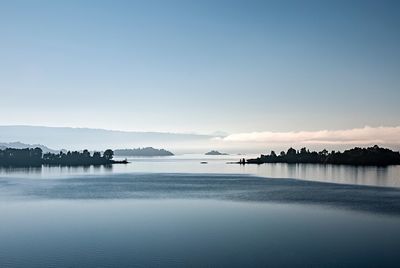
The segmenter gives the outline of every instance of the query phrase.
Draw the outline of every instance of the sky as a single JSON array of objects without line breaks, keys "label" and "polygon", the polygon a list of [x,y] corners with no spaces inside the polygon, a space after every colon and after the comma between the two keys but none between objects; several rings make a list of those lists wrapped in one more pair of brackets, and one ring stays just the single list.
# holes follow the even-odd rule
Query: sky
[{"label": "sky", "polygon": [[343,131],[355,129],[397,129],[400,123],[400,2],[396,1],[205,1],[40,1],[0,1],[0,125],[35,125],[100,128],[133,131],[154,131],[210,134],[219,131],[229,134],[228,140],[253,139],[256,132],[257,141],[264,141],[268,133],[313,133]]}]

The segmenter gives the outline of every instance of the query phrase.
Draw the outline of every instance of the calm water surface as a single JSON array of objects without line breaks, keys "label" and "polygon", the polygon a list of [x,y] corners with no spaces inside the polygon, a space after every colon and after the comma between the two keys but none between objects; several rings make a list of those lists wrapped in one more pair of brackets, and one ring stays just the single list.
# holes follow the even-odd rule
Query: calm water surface
[{"label": "calm water surface", "polygon": [[[244,166],[225,164],[239,157],[178,156],[167,158],[135,158],[130,165],[116,165],[112,167],[17,169],[0,169],[0,267],[233,267],[398,267],[400,262],[400,206],[399,171],[398,167],[376,168],[312,165],[276,165]],[[200,161],[208,161],[205,166]]]},{"label": "calm water surface", "polygon": [[[108,167],[49,167],[21,169],[21,168],[8,169],[0,168],[0,176],[5,177],[53,178],[66,177],[77,175],[97,174],[144,173],[183,173],[238,174],[250,174],[264,177],[275,178],[294,178],[304,180],[327,182],[346,184],[379,186],[394,187],[400,187],[400,166],[374,167],[363,167],[339,165],[297,164],[280,164],[246,165],[228,164],[226,163],[237,161],[241,158],[250,158],[257,157],[257,155],[239,155],[217,156],[192,155],[180,155],[169,157],[137,158],[128,159],[132,163],[125,165],[115,165]],[[204,161],[208,164],[199,164]]]}]

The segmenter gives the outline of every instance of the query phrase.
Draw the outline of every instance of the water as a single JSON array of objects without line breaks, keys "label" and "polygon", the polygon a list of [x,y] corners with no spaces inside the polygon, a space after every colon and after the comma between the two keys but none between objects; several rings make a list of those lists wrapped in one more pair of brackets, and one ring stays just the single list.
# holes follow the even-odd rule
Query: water
[{"label": "water", "polygon": [[[128,165],[116,165],[112,167],[17,169],[0,169],[0,267],[244,267],[360,267],[398,267],[400,262],[398,251],[400,247],[400,189],[396,187],[400,179],[398,167],[377,168],[344,167],[340,166],[284,165],[241,166],[224,164],[230,157],[214,157],[181,156],[168,158],[138,158]],[[201,165],[200,161],[207,161],[208,165]]]},{"label": "water", "polygon": [[[194,155],[180,155],[169,157],[137,158],[128,159],[132,163],[125,165],[115,165],[107,167],[53,167],[31,168],[18,168],[10,169],[0,168],[0,177],[7,177],[54,178],[60,178],[78,175],[85,175],[92,174],[99,175],[129,173],[178,173],[243,174],[250,174],[270,178],[294,178],[305,180],[357,185],[365,185],[389,187],[400,187],[400,166],[372,167],[337,165],[301,164],[278,164],[248,165],[228,164],[226,163],[237,161],[241,158],[252,158],[258,155],[240,155],[216,156]],[[204,161],[208,164],[199,164]]]},{"label": "water", "polygon": [[207,200],[87,200],[85,201],[52,201],[17,202],[6,206],[1,203],[2,221],[0,232],[0,256],[3,267],[130,267],[134,266],[147,267],[167,266],[171,267],[210,266],[220,267],[311,266],[354,266],[371,267],[396,266],[399,260],[398,251],[400,240],[399,219],[337,210],[328,210],[298,205],[219,202]]}]

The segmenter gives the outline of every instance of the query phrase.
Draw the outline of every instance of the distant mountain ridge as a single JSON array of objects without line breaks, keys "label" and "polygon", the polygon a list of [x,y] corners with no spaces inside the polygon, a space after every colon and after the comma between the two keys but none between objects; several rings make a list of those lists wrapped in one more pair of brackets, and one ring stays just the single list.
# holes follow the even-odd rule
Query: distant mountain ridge
[{"label": "distant mountain ridge", "polygon": [[27,144],[45,144],[51,148],[65,148],[69,150],[80,150],[84,148],[91,150],[104,150],[110,148],[134,148],[145,147],[150,144],[156,148],[163,148],[166,144],[170,147],[183,152],[190,151],[201,146],[207,146],[214,136],[212,135],[192,134],[178,133],[156,132],[144,132],[122,131],[100,129],[82,128],[60,127],[31,126],[21,125],[11,125],[9,126],[0,126],[0,141],[5,142],[9,142],[20,141]]},{"label": "distant mountain ridge", "polygon": [[3,150],[7,148],[21,149],[30,148],[34,149],[35,148],[40,148],[43,152],[44,153],[58,153],[59,151],[60,150],[55,150],[48,148],[48,147],[41,144],[27,144],[19,142],[7,142],[9,143],[0,142],[0,149]]},{"label": "distant mountain ridge", "polygon": [[164,156],[171,156],[175,155],[171,152],[164,149],[156,149],[152,147],[144,147],[146,148],[126,149],[118,149],[114,150],[115,157],[116,156]]}]

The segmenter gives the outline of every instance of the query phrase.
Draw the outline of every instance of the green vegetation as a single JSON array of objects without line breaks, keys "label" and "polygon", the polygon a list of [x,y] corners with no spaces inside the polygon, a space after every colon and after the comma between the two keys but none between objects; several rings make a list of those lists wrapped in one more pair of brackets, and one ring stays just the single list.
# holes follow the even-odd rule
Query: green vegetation
[{"label": "green vegetation", "polygon": [[67,153],[61,152],[56,154],[54,153],[47,153],[43,154],[42,150],[39,148],[30,149],[32,148],[20,149],[7,148],[0,151],[0,166],[30,166],[53,165],[78,166],[79,165],[103,165],[119,163],[127,163],[127,161],[116,161],[112,160],[114,155],[113,151],[109,149],[105,151],[102,156],[100,152],[95,152],[92,154],[87,150],[83,150],[82,152],[74,151],[73,152],[69,151]]},{"label": "green vegetation", "polygon": [[43,161],[42,154],[42,149],[38,148],[29,148],[21,149],[7,148],[3,150],[0,150],[0,166],[38,166],[42,165]]},{"label": "green vegetation", "polygon": [[330,153],[325,149],[319,152],[311,152],[306,148],[302,148],[299,152],[290,147],[286,152],[282,151],[278,156],[273,150],[269,155],[262,155],[255,159],[248,159],[247,162],[244,158],[238,163],[245,164],[279,163],[308,163],[331,164],[358,165],[375,165],[379,166],[392,165],[400,165],[400,153],[385,148],[381,148],[376,145],[368,148],[362,148],[356,147],[352,149],[341,152],[332,151]]}]

